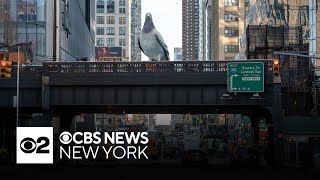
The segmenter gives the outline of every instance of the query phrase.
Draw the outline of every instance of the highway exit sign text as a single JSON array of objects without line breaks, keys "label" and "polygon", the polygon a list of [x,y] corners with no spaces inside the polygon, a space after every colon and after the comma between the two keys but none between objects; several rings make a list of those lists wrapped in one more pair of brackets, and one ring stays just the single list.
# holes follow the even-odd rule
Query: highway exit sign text
[{"label": "highway exit sign text", "polygon": [[227,74],[228,82],[227,84],[228,92],[264,92],[264,64],[260,62],[236,62],[232,63],[228,63],[227,68]]}]

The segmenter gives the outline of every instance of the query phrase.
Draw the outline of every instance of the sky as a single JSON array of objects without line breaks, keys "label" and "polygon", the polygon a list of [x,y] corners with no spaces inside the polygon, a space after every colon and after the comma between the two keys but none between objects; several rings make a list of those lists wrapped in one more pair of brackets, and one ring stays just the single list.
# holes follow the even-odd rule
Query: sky
[{"label": "sky", "polygon": [[[174,47],[182,47],[182,0],[142,0],[142,18],[141,20],[142,28],[144,23],[146,13],[149,12],[152,14],[154,24],[156,28],[162,35],[167,45],[169,50],[170,58],[172,61],[174,58]],[[169,125],[170,123],[171,116],[167,114],[158,114],[156,117],[156,125]],[[142,52],[142,60],[149,60]]]},{"label": "sky", "polygon": [[[160,32],[164,39],[169,49],[170,59],[173,60],[174,58],[174,47],[182,47],[182,0],[141,0],[142,4],[142,10],[141,23],[143,28],[144,21],[146,12],[151,12],[156,29]],[[149,60],[142,52],[142,60]]]}]

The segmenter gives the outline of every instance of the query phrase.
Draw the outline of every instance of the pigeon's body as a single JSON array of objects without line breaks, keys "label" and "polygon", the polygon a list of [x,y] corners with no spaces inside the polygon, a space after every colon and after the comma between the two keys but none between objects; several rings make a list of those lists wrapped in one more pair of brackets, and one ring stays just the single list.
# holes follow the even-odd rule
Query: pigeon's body
[{"label": "pigeon's body", "polygon": [[160,33],[156,30],[154,25],[152,21],[151,13],[147,13],[145,22],[140,36],[139,43],[140,48],[144,54],[148,57],[150,61],[166,61],[170,60],[167,46],[163,39],[163,38]]}]

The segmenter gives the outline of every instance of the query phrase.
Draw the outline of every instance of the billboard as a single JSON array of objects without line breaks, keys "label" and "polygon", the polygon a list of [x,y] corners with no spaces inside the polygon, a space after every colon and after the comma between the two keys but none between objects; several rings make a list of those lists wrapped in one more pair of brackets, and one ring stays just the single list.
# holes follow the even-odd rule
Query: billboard
[{"label": "billboard", "polygon": [[96,59],[102,58],[115,57],[122,57],[122,47],[96,47],[95,49],[96,55]]}]

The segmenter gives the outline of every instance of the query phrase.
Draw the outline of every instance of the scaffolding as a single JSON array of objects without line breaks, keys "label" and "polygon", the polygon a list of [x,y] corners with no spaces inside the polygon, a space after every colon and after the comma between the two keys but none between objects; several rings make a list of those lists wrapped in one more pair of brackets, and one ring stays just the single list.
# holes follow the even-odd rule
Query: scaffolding
[{"label": "scaffolding", "polygon": [[[282,65],[282,85],[287,107],[287,113],[300,115],[311,114],[319,114],[320,110],[320,63],[318,53],[320,50],[320,42],[317,35],[317,28],[320,28],[320,24],[317,20],[320,14],[317,10],[320,4],[319,0],[250,0],[250,11],[247,16],[245,25],[246,29],[245,33],[240,37],[240,52],[238,57],[242,59],[267,59],[280,58]],[[280,55],[274,56],[275,52],[284,52]]]},{"label": "scaffolding", "polygon": [[280,25],[282,26],[259,25],[248,25],[246,32],[246,46],[247,48],[245,54],[248,59],[273,59],[273,51],[282,51],[288,48],[296,47],[295,49],[301,47],[301,51],[307,42],[304,39],[304,34],[302,26],[288,26]]},{"label": "scaffolding", "polygon": [[302,26],[295,26],[293,25],[289,26],[281,25],[277,26],[273,25],[248,25],[246,32],[247,49],[245,54],[248,59],[272,59],[276,58],[281,60],[281,75],[284,98],[285,110],[286,114],[295,115],[308,115],[312,109],[312,104],[313,104],[311,96],[312,88],[311,90],[312,78],[312,64],[309,57],[304,57],[285,54],[275,56],[274,52],[287,52],[290,54],[297,52],[308,56],[309,44],[307,41],[304,30]]},{"label": "scaffolding", "polygon": [[[300,47],[294,46],[289,46],[284,49],[285,55],[281,55],[275,56],[282,61],[281,68],[281,79],[283,91],[285,102],[285,109],[287,114],[294,115],[309,115],[313,107],[312,96],[311,91],[312,93],[311,83],[312,85],[312,65],[308,56],[308,44],[304,44],[304,45]],[[301,54],[298,56],[294,55],[287,55],[291,53],[299,52]],[[306,56],[299,56],[304,54]]]}]

